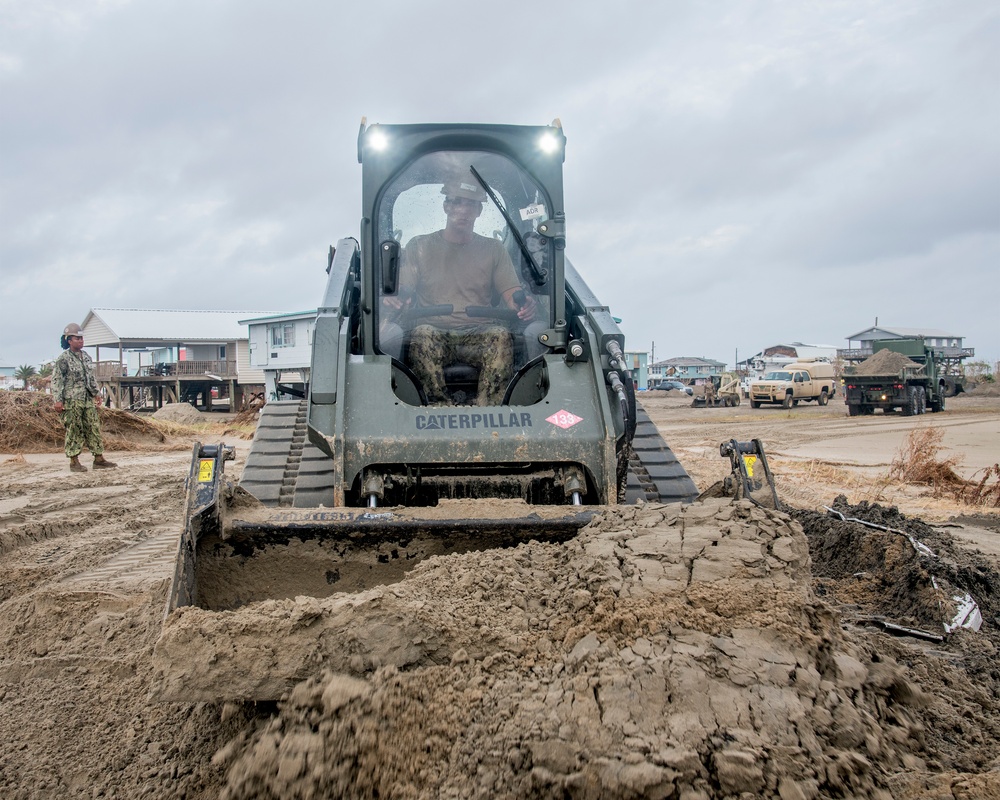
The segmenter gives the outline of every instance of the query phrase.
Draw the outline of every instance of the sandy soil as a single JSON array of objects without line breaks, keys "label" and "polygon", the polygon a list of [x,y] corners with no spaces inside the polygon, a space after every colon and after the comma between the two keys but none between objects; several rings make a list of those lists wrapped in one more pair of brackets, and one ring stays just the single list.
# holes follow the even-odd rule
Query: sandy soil
[{"label": "sandy soil", "polygon": [[907,513],[940,522],[964,511],[962,506],[927,492],[926,488],[887,483],[882,480],[894,458],[904,450],[909,433],[930,426],[944,431],[941,456],[961,459],[955,471],[966,478],[981,477],[980,471],[1000,462],[1000,398],[962,395],[949,399],[946,412],[909,417],[878,414],[862,418],[848,418],[842,398],[834,398],[826,408],[808,402],[786,411],[779,406],[764,406],[754,411],[746,402],[735,408],[692,408],[688,399],[670,393],[648,392],[641,395],[643,406],[702,491],[729,472],[729,460],[719,456],[719,443],[734,438],[745,441],[756,438],[762,440],[771,466],[778,478],[780,495],[796,506],[818,509],[843,492],[853,504],[862,501],[900,506]]},{"label": "sandy soil", "polygon": [[[0,793],[9,798],[286,798],[329,797],[456,798],[816,798],[820,797],[983,798],[1000,796],[1000,671],[995,667],[1000,605],[999,517],[882,478],[913,428],[942,426],[944,447],[965,459],[958,471],[968,477],[1000,455],[1000,400],[958,397],[942,415],[848,418],[842,403],[791,409],[691,409],[684,399],[649,394],[642,398],[648,412],[702,490],[729,472],[718,443],[731,438],[763,440],[788,514],[715,498],[686,507],[652,506],[609,512],[568,544],[542,544],[427,559],[399,583],[354,594],[257,603],[223,615],[192,608],[171,618],[161,639],[165,594],[177,543],[189,450],[115,453],[120,470],[71,476],[60,455],[0,456]],[[237,671],[263,679],[278,658],[301,660],[301,678],[280,703],[206,702],[194,690]],[[941,635],[965,591],[975,596],[985,621],[979,633],[960,629],[943,640],[886,634],[882,621]],[[186,701],[159,702],[150,694],[166,680],[192,689]],[[891,529],[887,531],[834,520],[820,509],[833,506]],[[237,442],[236,476],[248,443]]]}]

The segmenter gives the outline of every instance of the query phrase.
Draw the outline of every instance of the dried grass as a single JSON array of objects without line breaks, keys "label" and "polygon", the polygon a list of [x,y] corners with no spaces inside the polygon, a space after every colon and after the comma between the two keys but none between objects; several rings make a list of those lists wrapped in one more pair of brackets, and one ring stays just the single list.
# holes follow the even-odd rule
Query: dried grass
[{"label": "dried grass", "polygon": [[[982,477],[977,483],[974,479],[966,488],[962,494],[962,499],[971,505],[1000,508],[1000,462],[991,467],[975,472],[973,478],[982,473]],[[992,477],[993,483],[989,482]]]},{"label": "dried grass", "polygon": [[263,398],[256,397],[249,400],[243,409],[234,416],[223,431],[223,436],[234,436],[241,439],[248,440],[252,439],[255,433],[261,410],[264,404]]},{"label": "dried grass", "polygon": [[928,485],[936,494],[953,493],[957,489],[965,487],[966,481],[953,470],[961,463],[961,457],[939,458],[944,431],[940,428],[924,427],[911,431],[902,447],[895,456],[890,466],[888,475],[890,479],[912,484]]},{"label": "dried grass", "polygon": [[[16,392],[0,391],[0,452],[13,453],[35,453],[60,452],[64,445],[65,430],[54,407],[51,396],[36,392]],[[100,408],[99,413],[102,433],[106,449],[116,451],[132,451],[165,444],[167,437],[157,426],[131,413],[114,409]]]},{"label": "dried grass", "polygon": [[911,431],[891,465],[886,479],[911,484],[928,486],[935,497],[950,497],[962,503],[970,505],[1000,507],[1000,464],[977,472],[984,474],[979,481],[967,481],[954,471],[962,462],[961,457],[939,458],[944,430],[940,428],[919,428]]},{"label": "dried grass", "polygon": [[[780,461],[782,474],[788,476],[797,476],[811,483],[817,483],[839,485],[846,487],[856,487],[868,482],[866,478],[843,468],[841,464],[811,459],[807,461],[798,461],[784,460]],[[772,463],[772,471],[775,465]]]},{"label": "dried grass", "polygon": [[242,425],[231,425],[226,427],[222,432],[222,437],[235,437],[244,440],[252,440],[256,430],[256,422]]}]

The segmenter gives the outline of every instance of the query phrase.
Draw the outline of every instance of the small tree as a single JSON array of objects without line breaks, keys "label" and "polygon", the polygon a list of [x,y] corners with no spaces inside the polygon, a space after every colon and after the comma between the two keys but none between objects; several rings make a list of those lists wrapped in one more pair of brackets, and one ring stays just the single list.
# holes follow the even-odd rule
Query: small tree
[{"label": "small tree", "polygon": [[964,363],[963,370],[966,379],[974,383],[993,382],[994,378],[993,372],[989,363],[985,361],[972,361]]},{"label": "small tree", "polygon": [[37,372],[33,377],[29,379],[29,384],[34,390],[44,392],[48,391],[51,381],[51,377],[54,369],[53,364],[50,362],[39,367]]},{"label": "small tree", "polygon": [[34,366],[30,365],[21,365],[15,369],[14,375],[15,379],[23,382],[23,388],[27,390],[29,380],[36,375],[36,370]]}]

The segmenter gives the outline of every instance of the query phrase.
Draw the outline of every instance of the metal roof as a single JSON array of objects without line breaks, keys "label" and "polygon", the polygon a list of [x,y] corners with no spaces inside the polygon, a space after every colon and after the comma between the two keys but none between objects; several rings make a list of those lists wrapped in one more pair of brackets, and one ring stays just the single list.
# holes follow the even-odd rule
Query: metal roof
[{"label": "metal roof", "polygon": [[697,357],[676,357],[657,362],[653,366],[669,365],[670,366],[725,366],[724,362],[719,362],[714,360]]},{"label": "metal roof", "polygon": [[923,337],[924,338],[939,338],[960,339],[965,337],[958,334],[947,332],[939,329],[929,328],[919,328],[901,327],[879,324],[868,328],[846,337],[848,341],[856,340],[865,334],[880,331],[895,335],[901,338]]},{"label": "metal roof", "polygon": [[[239,321],[250,317],[270,315],[278,312],[260,311],[237,311],[215,310],[203,311],[181,310],[92,308],[83,322],[83,328],[95,331],[103,326],[108,330],[102,335],[88,334],[87,346],[116,344],[123,341],[164,342],[227,342],[248,338],[248,331]],[[92,324],[95,318],[99,325]]]},{"label": "metal roof", "polygon": [[307,311],[299,312],[280,313],[240,320],[240,325],[246,325],[277,320],[289,320],[305,318],[314,318],[317,314],[317,309]]}]

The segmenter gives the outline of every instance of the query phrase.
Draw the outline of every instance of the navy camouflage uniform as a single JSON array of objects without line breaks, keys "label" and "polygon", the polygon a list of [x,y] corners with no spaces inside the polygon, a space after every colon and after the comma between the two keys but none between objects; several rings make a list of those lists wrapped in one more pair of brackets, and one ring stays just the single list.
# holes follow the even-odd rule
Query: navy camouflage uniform
[{"label": "navy camouflage uniform", "polygon": [[66,349],[55,361],[51,385],[54,402],[62,402],[65,406],[60,418],[66,430],[65,441],[65,455],[70,458],[78,457],[85,445],[95,457],[103,454],[104,449],[95,402],[98,391],[92,357],[83,350],[76,354]]},{"label": "navy camouflage uniform", "polygon": [[[509,329],[504,325],[469,317],[466,310],[470,306],[492,306],[495,297],[502,297],[522,287],[508,253],[499,241],[473,233],[467,241],[450,241],[442,231],[414,236],[404,249],[400,280],[400,294],[414,298],[418,307],[441,305],[452,307],[450,312],[440,316],[429,317],[411,330],[407,359],[412,370],[422,384],[429,404],[461,402],[457,397],[448,397],[443,368],[454,363],[469,364],[480,371],[475,401],[478,406],[500,405],[507,385],[513,374],[513,341]],[[482,189],[467,186],[452,189],[460,197],[478,196]]]},{"label": "navy camouflage uniform", "polygon": [[495,324],[469,330],[451,330],[437,328],[431,325],[420,325],[413,330],[409,351],[409,359],[413,372],[421,380],[429,403],[448,402],[444,377],[443,365],[461,361],[479,369],[477,400],[480,406],[500,405],[508,382],[513,371],[513,355],[511,335],[507,328]]}]

